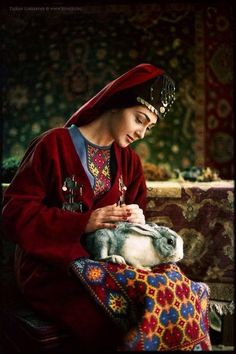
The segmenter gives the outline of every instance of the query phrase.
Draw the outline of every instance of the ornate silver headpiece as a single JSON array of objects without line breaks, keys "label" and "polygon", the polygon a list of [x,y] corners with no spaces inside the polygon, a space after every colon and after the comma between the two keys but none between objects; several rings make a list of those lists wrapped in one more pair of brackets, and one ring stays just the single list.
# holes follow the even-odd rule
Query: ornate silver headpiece
[{"label": "ornate silver headpiece", "polygon": [[158,76],[154,82],[150,86],[149,92],[144,92],[142,96],[137,96],[136,101],[146,106],[150,111],[155,113],[156,115],[164,118],[172,105],[175,99],[175,85],[172,79],[168,76],[164,74],[165,75]]}]

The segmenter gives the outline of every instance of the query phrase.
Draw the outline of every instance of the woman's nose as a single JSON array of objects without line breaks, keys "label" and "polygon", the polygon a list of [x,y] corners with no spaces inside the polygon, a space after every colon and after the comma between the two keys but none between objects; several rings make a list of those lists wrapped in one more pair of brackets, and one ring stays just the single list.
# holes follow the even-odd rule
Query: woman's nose
[{"label": "woman's nose", "polygon": [[139,139],[143,139],[145,136],[146,130],[144,127],[144,129],[136,131],[136,134]]}]

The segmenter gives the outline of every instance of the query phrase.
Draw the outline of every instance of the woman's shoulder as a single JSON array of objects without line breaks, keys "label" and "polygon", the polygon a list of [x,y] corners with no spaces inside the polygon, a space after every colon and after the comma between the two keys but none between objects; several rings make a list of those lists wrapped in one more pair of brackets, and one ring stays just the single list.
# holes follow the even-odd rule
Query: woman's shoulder
[{"label": "woman's shoulder", "polygon": [[35,138],[34,138],[32,142],[33,144],[38,143],[45,143],[55,141],[53,140],[64,139],[68,134],[68,128],[64,127],[56,127],[48,130],[47,130],[39,135]]},{"label": "woman's shoulder", "polygon": [[40,135],[41,138],[45,138],[45,139],[47,138],[62,137],[67,134],[68,134],[68,128],[66,127],[54,127],[56,128],[52,128],[44,132]]},{"label": "woman's shoulder", "polygon": [[30,143],[26,152],[26,155],[33,151],[42,151],[46,150],[51,149],[56,146],[61,146],[65,144],[68,145],[69,138],[68,129],[69,128],[61,127],[57,127],[48,130],[42,133],[33,139]]}]

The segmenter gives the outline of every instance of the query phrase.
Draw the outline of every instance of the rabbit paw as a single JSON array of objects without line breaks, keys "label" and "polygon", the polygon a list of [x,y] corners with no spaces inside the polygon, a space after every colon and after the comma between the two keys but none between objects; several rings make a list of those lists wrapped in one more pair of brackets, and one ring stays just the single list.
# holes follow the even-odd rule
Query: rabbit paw
[{"label": "rabbit paw", "polygon": [[111,256],[111,260],[113,263],[122,264],[126,264],[126,262],[124,258],[122,256],[118,255],[113,255]]},{"label": "rabbit paw", "polygon": [[109,256],[103,259],[104,261],[120,264],[126,264],[126,262],[124,258],[122,256],[118,255],[111,255],[113,256]]}]

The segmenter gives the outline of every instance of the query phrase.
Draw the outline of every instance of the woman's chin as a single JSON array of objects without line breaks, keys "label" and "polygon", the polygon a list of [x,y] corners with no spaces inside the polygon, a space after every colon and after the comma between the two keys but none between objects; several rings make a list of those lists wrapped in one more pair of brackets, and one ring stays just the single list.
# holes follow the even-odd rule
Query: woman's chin
[{"label": "woman's chin", "polygon": [[130,142],[126,141],[116,141],[117,145],[121,147],[121,148],[125,148],[130,145]]}]

